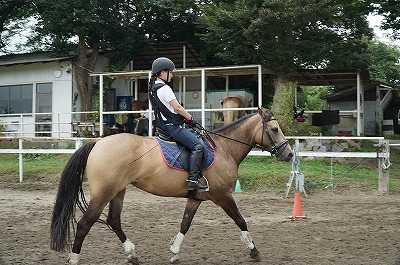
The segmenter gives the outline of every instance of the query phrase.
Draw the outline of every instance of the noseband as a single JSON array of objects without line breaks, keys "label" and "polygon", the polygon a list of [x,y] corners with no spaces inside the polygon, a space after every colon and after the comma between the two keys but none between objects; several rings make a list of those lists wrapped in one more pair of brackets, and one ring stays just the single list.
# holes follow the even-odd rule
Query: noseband
[{"label": "noseband", "polygon": [[266,125],[267,122],[274,120],[276,120],[276,118],[272,118],[272,114],[271,114],[266,117],[262,117],[263,132],[265,131],[272,147],[272,149],[271,150],[267,150],[263,145],[264,137],[264,133],[262,133],[261,144],[260,148],[264,151],[268,151],[273,155],[278,156],[276,155],[281,155],[280,150],[284,148],[288,145],[288,140],[286,139],[282,142],[276,145],[272,138],[271,134]]}]

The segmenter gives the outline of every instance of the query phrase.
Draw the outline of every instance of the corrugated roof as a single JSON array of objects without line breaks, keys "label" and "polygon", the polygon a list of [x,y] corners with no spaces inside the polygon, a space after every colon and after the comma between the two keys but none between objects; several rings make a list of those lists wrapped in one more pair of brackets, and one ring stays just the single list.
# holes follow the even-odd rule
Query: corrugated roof
[{"label": "corrugated roof", "polygon": [[48,52],[32,52],[34,53],[14,54],[0,56],[0,66],[10,66],[22,64],[43,63],[49,62],[60,61],[64,61],[73,59],[76,56],[55,56]]}]

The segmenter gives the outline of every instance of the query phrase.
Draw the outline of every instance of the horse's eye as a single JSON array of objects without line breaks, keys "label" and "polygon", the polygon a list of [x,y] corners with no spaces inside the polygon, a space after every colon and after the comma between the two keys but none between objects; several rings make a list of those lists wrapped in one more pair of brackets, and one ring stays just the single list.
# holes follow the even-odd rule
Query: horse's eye
[{"label": "horse's eye", "polygon": [[272,131],[275,133],[278,133],[278,129],[279,128],[275,127],[273,129],[272,127]]}]

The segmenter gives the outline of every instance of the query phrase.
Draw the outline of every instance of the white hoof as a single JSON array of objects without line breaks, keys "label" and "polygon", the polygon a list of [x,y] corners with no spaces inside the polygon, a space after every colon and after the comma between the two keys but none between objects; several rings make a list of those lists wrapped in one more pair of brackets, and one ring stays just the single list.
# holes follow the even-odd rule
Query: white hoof
[{"label": "white hoof", "polygon": [[170,263],[173,264],[180,264],[180,260],[179,259],[178,254],[174,255],[170,260]]},{"label": "white hoof", "polygon": [[79,254],[78,254],[71,252],[69,255],[68,260],[69,264],[72,265],[78,265],[79,261]]}]

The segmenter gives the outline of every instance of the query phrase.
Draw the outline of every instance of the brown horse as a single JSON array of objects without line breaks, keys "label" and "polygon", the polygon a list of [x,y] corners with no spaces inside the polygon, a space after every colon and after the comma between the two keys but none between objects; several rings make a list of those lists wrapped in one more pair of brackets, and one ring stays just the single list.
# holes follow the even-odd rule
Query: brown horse
[{"label": "brown horse", "polygon": [[[228,97],[223,100],[221,104],[223,108],[243,108],[250,107],[251,103],[251,100],[249,100],[241,96],[236,96],[234,97]],[[224,125],[230,124],[241,117],[242,117],[246,114],[246,110],[225,110],[227,111],[223,111],[224,121]]]},{"label": "brown horse", "polygon": [[[59,251],[65,250],[69,236],[70,223],[74,218],[75,205],[85,212],[77,224],[75,238],[69,258],[69,264],[78,264],[82,244],[91,227],[99,218],[104,208],[109,204],[108,216],[105,222],[116,234],[121,241],[130,261],[134,264],[138,264],[138,259],[135,252],[135,246],[127,237],[122,229],[120,220],[124,197],[127,185],[131,184],[145,191],[159,196],[178,197],[187,197],[188,192],[184,184],[189,173],[172,169],[166,165],[160,152],[155,139],[131,134],[116,134],[84,145],[73,154],[62,173],[52,219],[51,228],[51,249]],[[260,256],[248,231],[246,222],[240,213],[232,196],[238,176],[238,166],[253,147],[257,146],[274,154],[278,160],[290,161],[293,155],[292,150],[272,113],[267,110],[259,109],[258,113],[250,114],[229,125],[220,128],[212,132],[212,138],[216,144],[214,164],[208,169],[203,172],[208,181],[210,188],[208,192],[198,192],[188,198],[179,233],[175,237],[169,250],[175,255],[171,259],[171,263],[177,263],[181,244],[186,233],[198,208],[202,201],[210,200],[223,209],[234,221],[241,231],[241,239],[250,251],[250,257],[259,262]],[[83,196],[82,184],[85,167],[90,189],[90,202],[88,206]],[[110,153],[124,154],[120,156],[109,156]]]}]

